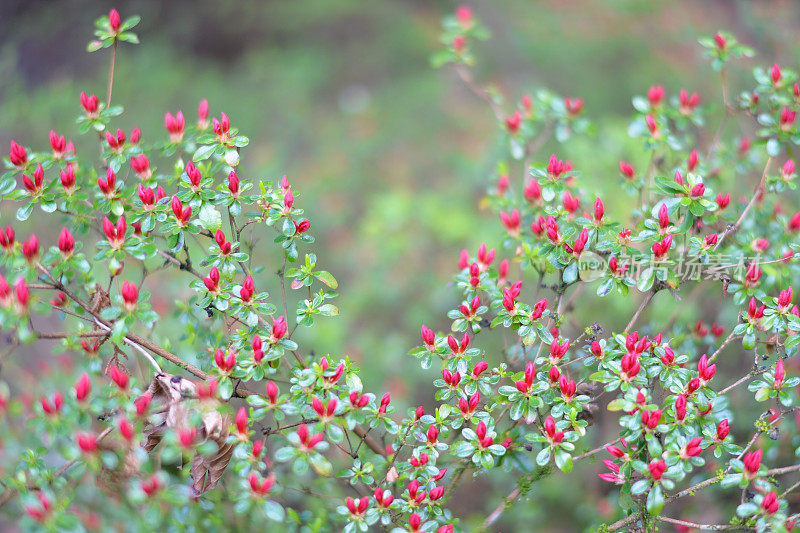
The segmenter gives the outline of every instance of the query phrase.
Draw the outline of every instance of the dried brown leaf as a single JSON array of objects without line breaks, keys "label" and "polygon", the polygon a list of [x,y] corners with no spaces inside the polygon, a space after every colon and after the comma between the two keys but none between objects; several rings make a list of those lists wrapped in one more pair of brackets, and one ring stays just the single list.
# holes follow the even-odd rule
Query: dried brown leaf
[{"label": "dried brown leaf", "polygon": [[217,444],[217,450],[207,457],[198,453],[190,461],[191,486],[194,496],[198,496],[216,487],[229,463],[236,443],[226,443],[232,421],[230,417],[219,412],[220,403],[215,401],[197,401],[197,388],[194,382],[166,373],[156,374],[146,392],[151,396],[154,407],[154,414],[150,417],[145,433],[146,439],[142,446],[150,453],[160,442],[166,428],[183,428],[190,427],[193,413],[200,413],[202,422],[198,432],[200,442],[212,441]]}]

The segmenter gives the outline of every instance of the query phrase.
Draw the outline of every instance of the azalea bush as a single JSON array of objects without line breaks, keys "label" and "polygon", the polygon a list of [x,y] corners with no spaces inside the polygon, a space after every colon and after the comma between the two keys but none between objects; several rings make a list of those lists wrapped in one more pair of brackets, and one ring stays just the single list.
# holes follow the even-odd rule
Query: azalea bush
[{"label": "azalea bush", "polygon": [[[165,113],[163,133],[148,135],[115,126],[124,111],[112,98],[117,57],[138,40],[136,16],[122,19],[116,9],[98,19],[88,51],[106,54],[111,64],[104,98],[87,91],[76,97],[76,133],[95,139],[99,149],[78,153],[73,144],[51,129],[48,144],[12,140],[0,186],[4,221],[0,237],[0,325],[9,338],[1,361],[25,360],[42,343],[55,343],[54,354],[68,359],[64,372],[40,372],[33,393],[4,372],[0,398],[4,425],[0,509],[23,530],[157,529],[167,527],[250,530],[258,526],[295,531],[496,531],[506,514],[536,496],[537,485],[554,476],[579,485],[577,466],[587,464],[616,509],[608,521],[598,514],[592,527],[605,531],[689,528],[789,531],[798,512],[790,507],[800,465],[797,355],[800,321],[792,293],[800,226],[792,151],[800,140],[794,117],[800,103],[798,73],[777,64],[754,68],[751,85],[736,89],[728,79],[754,52],[725,31],[699,41],[721,86],[718,104],[685,88],[672,97],[658,84],[633,99],[634,114],[627,133],[637,144],[614,176],[601,176],[543,148],[554,144],[568,151],[571,142],[594,133],[581,98],[539,89],[508,102],[497,89],[475,81],[473,48],[490,35],[468,7],[446,16],[434,65],[453,71],[488,108],[498,122],[498,155],[487,198],[502,236],[496,243],[476,243],[453,263],[452,311],[427,323],[446,323],[444,332],[421,324],[420,345],[408,351],[430,378],[426,398],[405,398],[406,411],[387,392],[364,389],[358,362],[339,354],[318,354],[296,338],[337,317],[337,279],[313,249],[314,216],[301,210],[302,195],[287,177],[260,178],[239,163],[250,142],[225,113],[203,100],[189,119],[181,111]],[[487,495],[481,517],[454,514],[453,494],[474,489],[487,477],[515,481],[510,494]],[[58,229],[51,243],[15,231],[12,219]],[[166,309],[155,308],[151,295],[168,285],[186,295]],[[703,315],[695,324],[680,324],[677,312],[702,300]],[[702,505],[713,507],[718,523],[698,523],[688,515]],[[615,181],[614,210],[597,194],[600,182]],[[265,246],[281,252],[278,264],[261,264],[253,258]],[[625,328],[608,328],[623,311]],[[504,350],[482,349],[500,337]],[[589,311],[605,299],[606,315]]]}]

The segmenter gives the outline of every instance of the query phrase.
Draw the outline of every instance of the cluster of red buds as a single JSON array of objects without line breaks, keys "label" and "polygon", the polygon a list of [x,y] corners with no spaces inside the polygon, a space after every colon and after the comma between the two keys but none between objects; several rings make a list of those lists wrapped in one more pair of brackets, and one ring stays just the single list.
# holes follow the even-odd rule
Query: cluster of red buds
[{"label": "cluster of red buds", "polygon": [[118,128],[115,136],[110,131],[106,130],[105,135],[107,144],[112,151],[116,153],[121,153],[123,149],[126,140],[126,136],[124,132]]},{"label": "cluster of red buds", "polygon": [[509,214],[504,211],[500,211],[500,217],[501,221],[505,227],[510,236],[515,237],[519,236],[520,232],[520,215],[518,209],[513,209]]},{"label": "cluster of red buds", "polygon": [[477,391],[468,399],[464,396],[459,397],[458,405],[463,417],[467,419],[471,418],[477,408],[480,401],[480,395]]},{"label": "cluster of red buds", "polygon": [[164,122],[165,127],[169,133],[170,141],[172,143],[178,143],[183,139],[185,126],[185,120],[182,111],[179,110],[174,117],[170,112],[165,113]]},{"label": "cluster of red buds", "polygon": [[502,296],[502,303],[505,309],[512,315],[516,314],[516,303],[515,299],[521,294],[522,281],[517,281],[508,288],[503,289]]},{"label": "cluster of red buds", "polygon": [[223,112],[221,112],[221,119],[213,118],[212,121],[212,128],[219,141],[224,144],[228,144],[229,140],[230,120],[228,116]]},{"label": "cluster of red buds", "polygon": [[227,241],[224,232],[220,229],[215,232],[215,240],[220,250],[220,255],[224,257],[228,256],[232,250],[232,243]]},{"label": "cluster of red buds", "polygon": [[33,179],[31,179],[27,174],[22,174],[23,185],[31,196],[38,196],[42,191],[44,172],[42,165],[37,165],[37,168],[35,169]]},{"label": "cluster of red buds", "polygon": [[63,405],[63,394],[59,391],[55,391],[52,396],[52,400],[44,396],[40,399],[40,403],[42,410],[46,415],[50,416],[54,416],[60,413],[61,409]]},{"label": "cluster of red buds", "polygon": [[196,192],[200,189],[202,177],[200,171],[193,162],[189,161],[186,166],[185,172],[190,182],[192,192]]},{"label": "cluster of red buds", "polygon": [[699,104],[700,98],[697,93],[692,93],[690,96],[687,91],[682,88],[679,93],[679,110],[681,114],[686,115],[690,115]]},{"label": "cluster of red buds", "polygon": [[313,396],[311,404],[312,408],[315,412],[322,423],[327,423],[334,418],[338,403],[335,397],[331,397],[326,404],[323,404],[322,400]]},{"label": "cluster of red buds", "polygon": [[313,450],[319,442],[321,442],[323,438],[323,434],[319,433],[311,436],[305,423],[299,425],[297,430],[296,435],[299,440],[299,449],[304,452],[309,452]]},{"label": "cluster of red buds", "polygon": [[222,349],[218,348],[215,352],[214,359],[215,363],[219,369],[222,374],[229,374],[234,368],[236,364],[236,356],[235,352],[231,352],[226,355]]},{"label": "cluster of red buds", "polygon": [[99,98],[95,95],[87,96],[86,92],[81,92],[80,97],[80,103],[84,110],[90,118],[97,118],[99,110]]},{"label": "cluster of red buds", "polygon": [[462,337],[460,344],[452,335],[448,335],[448,340],[447,338],[448,345],[453,353],[454,355],[462,354],[466,351],[469,345],[470,341],[469,334],[465,332]]},{"label": "cluster of red buds", "polygon": [[28,157],[27,150],[21,145],[12,140],[10,142],[9,161],[16,167],[21,168],[25,166],[28,162]]},{"label": "cluster of red buds", "polygon": [[119,250],[123,247],[127,228],[125,217],[119,217],[116,223],[116,225],[112,223],[108,217],[105,217],[103,221],[103,230],[111,248],[115,250]]},{"label": "cluster of red buds", "polygon": [[210,271],[208,276],[203,279],[204,284],[210,293],[219,294],[219,288],[220,274],[217,267],[212,267]]},{"label": "cluster of red buds", "polygon": [[528,361],[525,368],[523,379],[516,382],[515,385],[520,392],[524,394],[528,394],[532,391],[533,383],[535,376],[535,369],[533,361]]},{"label": "cluster of red buds", "polygon": [[172,196],[171,207],[177,223],[179,227],[185,227],[188,223],[191,217],[192,212],[192,208],[189,206],[184,207],[182,201],[176,196]]}]

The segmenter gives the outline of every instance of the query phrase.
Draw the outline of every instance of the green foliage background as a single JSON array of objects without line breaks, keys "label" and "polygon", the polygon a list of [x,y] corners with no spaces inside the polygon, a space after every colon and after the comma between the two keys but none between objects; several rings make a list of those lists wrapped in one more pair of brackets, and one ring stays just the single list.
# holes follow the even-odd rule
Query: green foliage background
[{"label": "green foliage background", "polygon": [[[193,121],[198,100],[209,98],[212,116],[224,111],[252,143],[243,153],[242,176],[275,179],[287,173],[311,222],[319,258],[339,279],[341,320],[318,323],[312,339],[300,337],[302,345],[311,341],[318,353],[347,354],[362,362],[367,389],[390,392],[401,405],[431,402],[430,379],[406,353],[419,342],[419,324],[447,328],[446,311],[459,303],[447,287],[462,246],[475,251],[480,242],[503,235],[502,226],[482,208],[481,198],[495,176],[487,164],[498,127],[485,104],[466,91],[452,71],[430,69],[428,56],[436,48],[441,15],[456,7],[452,2],[311,0],[223,2],[204,0],[189,2],[131,1],[115,2],[66,1],[4,2],[0,9],[0,147],[12,138],[39,149],[47,145],[48,126],[75,142],[79,150],[96,149],[91,139],[77,137],[74,119],[80,112],[78,96],[82,90],[104,96],[109,54],[84,52],[95,16],[116,6],[124,17],[138,12],[144,20],[137,30],[143,46],[121,48],[113,99],[127,108],[121,128],[141,127],[146,142],[165,137],[163,112],[180,110]],[[671,96],[684,86],[720,111],[718,84],[696,43],[696,37],[726,28],[759,51],[760,62],[797,63],[798,47],[787,47],[800,24],[797,7],[793,2],[608,0],[469,2],[494,35],[488,44],[476,47],[479,73],[512,99],[541,85],[586,100],[586,113],[598,125],[592,137],[577,139],[559,153],[605,190],[606,212],[626,208],[624,195],[616,194],[617,161],[640,152],[626,134],[631,97],[660,82]],[[519,505],[504,519],[516,530],[543,530],[545,518],[553,526],[591,521],[603,510],[601,482],[592,476],[595,498],[566,502],[559,475],[546,479],[536,505]],[[612,299],[596,306],[607,330],[619,326],[629,312]],[[169,284],[162,273],[163,288],[149,287],[157,310],[188,294]],[[56,240],[57,227],[37,227],[17,224],[19,236],[34,228],[47,246]],[[481,518],[498,499],[471,497],[465,500]],[[702,306],[691,306],[679,315],[688,324],[703,316]],[[277,271],[281,260],[264,252],[257,263]],[[0,205],[4,220],[11,219],[8,205]],[[509,487],[496,487],[495,496],[507,493]],[[512,176],[512,186],[520,186],[521,176]],[[655,308],[654,313],[671,313],[673,309]]]}]

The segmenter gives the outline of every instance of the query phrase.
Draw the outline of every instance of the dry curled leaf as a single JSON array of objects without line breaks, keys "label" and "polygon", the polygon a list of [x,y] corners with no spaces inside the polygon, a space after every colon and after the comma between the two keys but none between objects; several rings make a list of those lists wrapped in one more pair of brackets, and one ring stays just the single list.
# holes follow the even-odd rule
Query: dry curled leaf
[{"label": "dry curled leaf", "polygon": [[229,416],[223,415],[215,409],[210,409],[202,415],[203,426],[200,430],[200,436],[204,441],[211,440],[217,444],[217,449],[215,453],[208,456],[197,453],[191,462],[190,474],[192,479],[192,491],[194,496],[198,496],[216,487],[230,460],[236,443],[226,441],[231,420]]},{"label": "dry curled leaf", "polygon": [[92,313],[99,314],[103,310],[111,306],[111,300],[108,292],[105,291],[99,284],[95,284],[94,291],[90,293],[91,309]]},{"label": "dry curled leaf", "polygon": [[198,401],[196,384],[179,376],[163,373],[155,375],[145,394],[149,394],[155,407],[154,414],[150,417],[145,433],[146,439],[142,447],[150,453],[160,442],[166,428],[185,428],[191,426],[192,415],[199,412],[202,421],[198,434],[201,442],[214,441],[217,446],[216,452],[208,456],[198,453],[191,459],[190,468],[192,494],[197,497],[216,487],[230,461],[236,442],[226,442],[229,433],[228,429],[232,422],[230,416],[219,412],[220,403],[213,400]]}]

